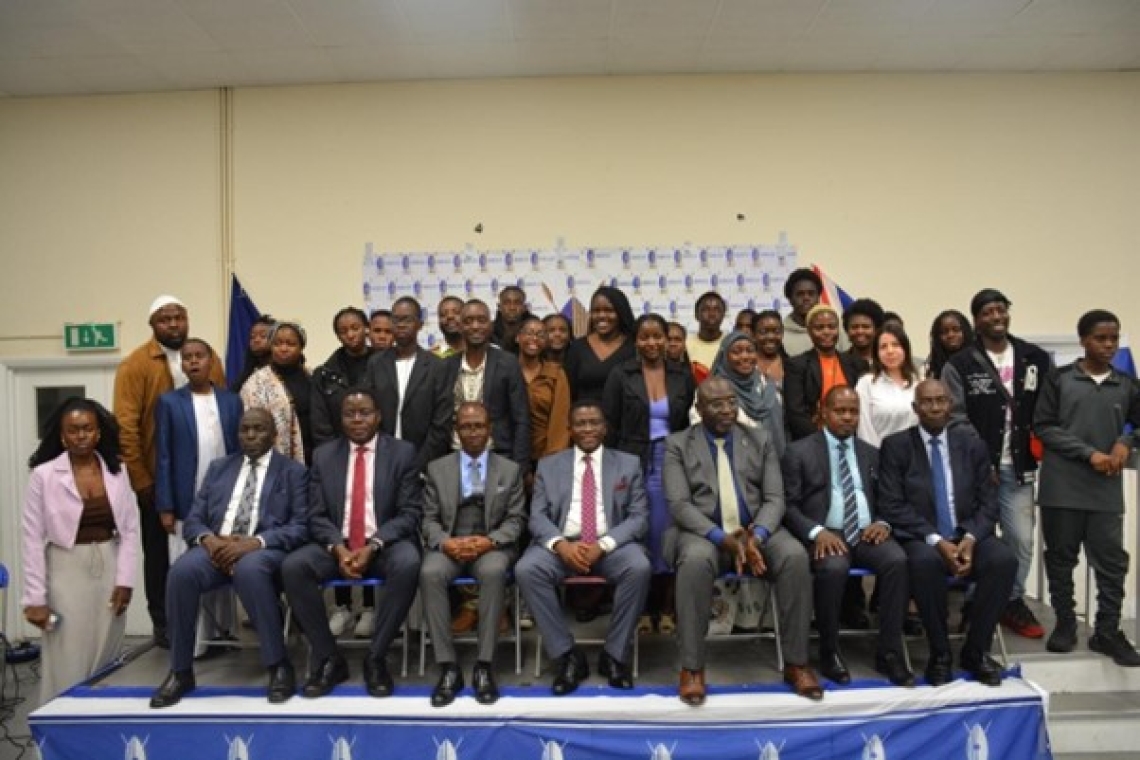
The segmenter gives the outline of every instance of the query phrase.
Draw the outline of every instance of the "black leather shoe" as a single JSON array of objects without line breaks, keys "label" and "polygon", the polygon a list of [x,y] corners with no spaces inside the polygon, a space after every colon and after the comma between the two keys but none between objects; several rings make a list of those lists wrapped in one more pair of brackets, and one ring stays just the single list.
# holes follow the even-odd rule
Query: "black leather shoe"
[{"label": "black leather shoe", "polygon": [[474,689],[477,702],[484,705],[494,704],[501,696],[490,665],[483,663],[476,663],[472,673],[472,685]]},{"label": "black leather shoe", "polygon": [[886,652],[876,657],[876,670],[887,677],[890,682],[896,686],[910,688],[915,685],[914,675],[906,665],[902,656],[895,652]]},{"label": "black leather shoe", "polygon": [[842,656],[837,652],[822,652],[820,657],[819,672],[827,679],[837,684],[846,685],[850,683],[851,679],[850,672]]},{"label": "black leather shoe", "polygon": [[940,654],[932,654],[927,664],[925,672],[925,678],[929,685],[937,687],[948,683],[953,680],[953,674],[951,658],[948,652]]},{"label": "black leather shoe", "polygon": [[570,651],[560,657],[557,666],[557,674],[553,682],[552,691],[557,697],[571,693],[577,689],[581,681],[588,677],[589,673],[588,666],[585,656],[579,649],[573,647]]},{"label": "black leather shoe", "polygon": [[294,669],[287,658],[269,669],[269,681],[267,696],[269,702],[275,704],[285,703],[296,694],[296,681]]},{"label": "black leather shoe", "polygon": [[433,707],[440,708],[452,703],[458,694],[465,687],[462,674],[456,663],[446,663],[440,666],[440,675],[436,685],[432,691],[430,700]]},{"label": "black leather shoe", "polygon": [[196,681],[192,671],[172,671],[168,673],[166,678],[152,696],[150,702],[150,707],[155,709],[168,707],[177,704],[183,696],[196,688]]},{"label": "black leather shoe", "polygon": [[347,663],[339,653],[324,660],[314,671],[310,673],[302,689],[303,696],[307,698],[317,698],[327,695],[339,684],[348,679],[349,673]]},{"label": "black leather shoe", "polygon": [[1002,668],[996,661],[987,654],[964,650],[960,657],[960,666],[980,683],[989,686],[1000,686],[1002,679]]},{"label": "black leather shoe", "polygon": [[377,659],[367,658],[364,663],[364,679],[367,691],[370,696],[381,698],[391,696],[394,690],[393,680],[388,670],[385,659],[382,657]]},{"label": "black leather shoe", "polygon": [[608,679],[609,685],[613,688],[627,690],[632,689],[634,685],[632,674],[628,666],[612,657],[603,649],[598,662],[598,674]]}]

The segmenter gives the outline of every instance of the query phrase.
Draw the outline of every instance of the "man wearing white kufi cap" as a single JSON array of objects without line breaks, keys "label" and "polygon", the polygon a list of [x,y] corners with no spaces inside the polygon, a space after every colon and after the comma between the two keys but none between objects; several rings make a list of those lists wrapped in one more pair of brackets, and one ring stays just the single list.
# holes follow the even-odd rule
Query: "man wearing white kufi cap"
[{"label": "man wearing white kufi cap", "polygon": [[[148,314],[153,336],[126,357],[117,371],[114,392],[114,412],[121,429],[122,456],[138,499],[144,558],[144,577],[148,608],[154,628],[155,642],[161,646],[167,645],[165,603],[165,588],[169,562],[167,537],[155,508],[154,474],[155,470],[155,406],[160,395],[186,383],[186,378],[181,369],[179,350],[188,336],[188,315],[184,304],[173,295],[161,295],[152,302]],[[211,380],[217,385],[224,385],[224,372],[220,361],[214,361]]]}]

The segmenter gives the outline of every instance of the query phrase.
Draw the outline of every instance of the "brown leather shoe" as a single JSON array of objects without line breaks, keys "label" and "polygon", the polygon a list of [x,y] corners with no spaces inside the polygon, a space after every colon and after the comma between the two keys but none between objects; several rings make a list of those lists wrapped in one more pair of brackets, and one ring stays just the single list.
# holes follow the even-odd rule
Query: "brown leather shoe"
[{"label": "brown leather shoe", "polygon": [[808,666],[787,665],[784,669],[784,680],[793,690],[798,695],[816,701],[823,700],[823,691],[813,671]]},{"label": "brown leather shoe", "polygon": [[706,689],[704,673],[704,669],[692,670],[682,668],[680,672],[679,696],[684,703],[694,707],[704,704],[706,697]]},{"label": "brown leather shoe", "polygon": [[458,612],[453,618],[451,626],[451,630],[454,635],[458,635],[471,632],[476,629],[478,622],[478,610],[465,604],[460,607]]}]

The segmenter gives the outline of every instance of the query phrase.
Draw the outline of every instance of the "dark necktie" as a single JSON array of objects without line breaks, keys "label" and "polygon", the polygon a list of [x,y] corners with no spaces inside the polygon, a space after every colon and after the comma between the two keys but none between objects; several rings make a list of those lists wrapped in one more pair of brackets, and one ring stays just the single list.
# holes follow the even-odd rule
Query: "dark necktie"
[{"label": "dark necktie", "polygon": [[853,476],[847,458],[848,443],[840,440],[837,444],[838,456],[838,470],[844,506],[843,513],[843,535],[848,544],[854,546],[860,539],[860,532],[858,506]]},{"label": "dark necktie", "polygon": [[581,524],[580,541],[589,544],[597,543],[597,491],[595,475],[589,454],[583,457],[584,469],[581,484]]},{"label": "dark necktie", "polygon": [[348,545],[350,550],[355,551],[363,547],[365,542],[365,500],[367,463],[366,458],[367,447],[361,446],[356,448],[356,454],[354,464],[352,492],[350,505]]},{"label": "dark necktie", "polygon": [[930,438],[932,480],[937,514],[938,530],[942,537],[949,540],[955,535],[955,523],[951,511],[948,491],[941,448],[941,441],[939,437]]},{"label": "dark necktie", "polygon": [[257,468],[257,460],[249,459],[250,467],[239,501],[230,534],[238,536],[247,536],[250,532],[252,514],[255,504],[258,481]]}]

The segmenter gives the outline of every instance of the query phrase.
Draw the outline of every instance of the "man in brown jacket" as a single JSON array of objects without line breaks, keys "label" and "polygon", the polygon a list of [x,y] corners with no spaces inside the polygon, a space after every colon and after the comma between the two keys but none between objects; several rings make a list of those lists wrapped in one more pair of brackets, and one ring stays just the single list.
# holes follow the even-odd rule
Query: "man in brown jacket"
[{"label": "man in brown jacket", "polygon": [[[138,499],[144,559],[144,582],[149,613],[153,623],[155,643],[168,648],[165,607],[165,590],[169,561],[167,536],[155,507],[155,424],[154,411],[161,394],[186,384],[187,380],[181,369],[180,349],[188,335],[188,317],[186,307],[175,296],[163,295],[155,299],[150,308],[148,320],[154,335],[126,357],[117,371],[114,392],[114,412],[120,427],[122,456]],[[210,379],[216,386],[224,386],[225,378],[221,362],[215,356]]]}]

